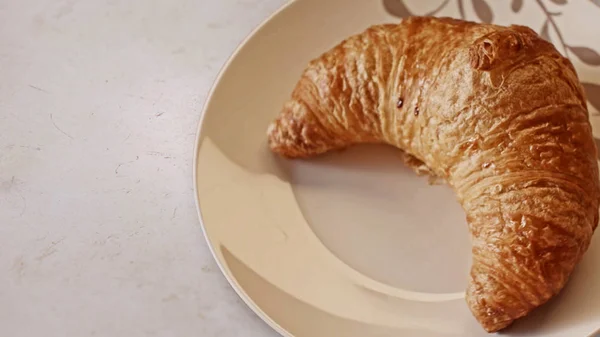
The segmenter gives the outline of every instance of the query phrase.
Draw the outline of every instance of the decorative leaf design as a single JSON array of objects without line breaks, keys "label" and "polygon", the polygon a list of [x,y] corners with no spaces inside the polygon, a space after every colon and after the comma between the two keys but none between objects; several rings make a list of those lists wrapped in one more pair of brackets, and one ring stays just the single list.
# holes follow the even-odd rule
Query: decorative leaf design
[{"label": "decorative leaf design", "polygon": [[585,90],[587,99],[590,104],[596,109],[600,112],[600,85],[592,83],[585,82],[581,82]]},{"label": "decorative leaf design", "polygon": [[550,1],[558,5],[563,5],[567,4],[567,0],[552,0]]},{"label": "decorative leaf design", "polygon": [[465,18],[465,14],[463,0],[457,0],[457,2],[459,13],[462,19],[464,20]]},{"label": "decorative leaf design", "polygon": [[586,47],[571,46],[567,46],[581,61],[589,65],[593,65],[596,66],[600,65],[600,56],[597,52],[590,48]]},{"label": "decorative leaf design", "polygon": [[491,9],[487,3],[483,0],[472,0],[475,12],[480,20],[485,23],[491,23],[493,20],[493,14]]},{"label": "decorative leaf design", "polygon": [[392,15],[393,15],[400,18],[402,18],[414,15],[413,14],[406,6],[403,1],[404,0],[383,0],[383,5],[386,11]]},{"label": "decorative leaf design", "polygon": [[549,42],[551,42],[551,40],[549,34],[549,29],[548,31],[549,23],[547,19],[544,23],[540,32],[540,36],[544,39]]},{"label": "decorative leaf design", "polygon": [[600,7],[600,0],[591,0],[592,3],[599,7]]},{"label": "decorative leaf design", "polygon": [[450,0],[444,0],[437,8],[423,15],[426,16],[433,16],[435,15],[446,7],[449,1]]},{"label": "decorative leaf design", "polygon": [[520,11],[523,5],[523,0],[513,0],[511,4],[511,7],[512,11],[516,13]]}]

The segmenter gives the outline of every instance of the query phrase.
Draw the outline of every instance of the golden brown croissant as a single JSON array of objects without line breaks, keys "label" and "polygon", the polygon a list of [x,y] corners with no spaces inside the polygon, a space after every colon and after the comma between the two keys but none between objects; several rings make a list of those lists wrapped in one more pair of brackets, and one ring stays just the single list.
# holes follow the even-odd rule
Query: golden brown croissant
[{"label": "golden brown croissant", "polygon": [[395,25],[377,25],[344,41],[309,64],[280,115],[269,127],[268,138],[271,149],[285,157],[307,157],[359,143],[386,143],[398,147],[428,167],[433,174],[446,180],[454,190],[466,214],[472,241],[473,262],[466,300],[472,312],[484,329],[490,332],[502,329],[547,301],[561,290],[589,245],[598,221],[599,190],[597,156],[583,90],[572,64],[532,30],[522,26],[505,27],[444,18],[414,17]]}]

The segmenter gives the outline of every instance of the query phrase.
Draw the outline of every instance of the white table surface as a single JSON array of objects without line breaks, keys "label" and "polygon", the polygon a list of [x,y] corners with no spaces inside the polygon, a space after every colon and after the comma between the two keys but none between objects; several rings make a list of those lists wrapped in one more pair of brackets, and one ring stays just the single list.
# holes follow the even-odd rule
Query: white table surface
[{"label": "white table surface", "polygon": [[202,236],[194,202],[192,179],[192,161],[195,136],[203,102],[222,64],[250,31],[286,0],[0,0],[0,336],[105,336],[116,337],[157,336],[248,337],[277,335],[240,301],[217,268]]}]

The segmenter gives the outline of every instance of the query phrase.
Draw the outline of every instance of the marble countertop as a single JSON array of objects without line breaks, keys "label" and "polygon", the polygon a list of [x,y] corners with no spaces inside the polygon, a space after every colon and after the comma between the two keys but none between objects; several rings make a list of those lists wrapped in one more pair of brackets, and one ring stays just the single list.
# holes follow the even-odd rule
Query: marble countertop
[{"label": "marble countertop", "polygon": [[195,135],[202,105],[221,66],[245,36],[286,0],[159,0],[108,0],[88,1],[66,0],[26,0],[0,3],[0,173],[0,335],[13,337],[52,336],[212,336],[273,336],[277,335],[240,301],[219,271],[202,236],[194,202],[192,179],[192,163]]}]

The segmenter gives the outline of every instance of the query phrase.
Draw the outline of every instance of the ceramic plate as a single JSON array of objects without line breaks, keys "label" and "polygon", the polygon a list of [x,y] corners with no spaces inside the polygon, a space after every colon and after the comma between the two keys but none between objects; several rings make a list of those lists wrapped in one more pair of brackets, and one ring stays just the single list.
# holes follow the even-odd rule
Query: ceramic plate
[{"label": "ceramic plate", "polygon": [[[597,115],[600,107],[600,1],[551,0],[525,1],[457,0],[433,1],[296,0],[277,12],[247,39],[225,66],[208,99],[199,133],[195,163],[197,198],[204,230],[210,246],[223,272],[244,301],[281,335],[298,337],[441,336],[487,336],[468,310],[464,297],[470,263],[470,243],[464,214],[449,188],[442,185],[431,186],[404,166],[397,150],[383,146],[363,146],[309,160],[283,160],[271,154],[267,147],[265,134],[268,124],[279,112],[307,63],[348,36],[375,24],[397,22],[407,15],[449,16],[506,25],[514,23],[528,25],[553,42],[575,65],[587,91],[595,134],[600,133],[600,119]],[[600,325],[600,236],[596,233],[590,249],[561,295],[505,331],[505,336],[591,336]]]}]

